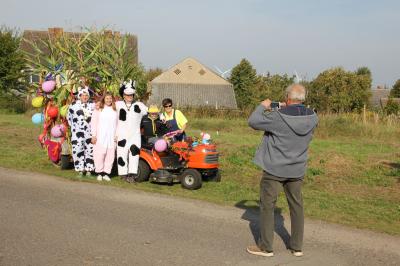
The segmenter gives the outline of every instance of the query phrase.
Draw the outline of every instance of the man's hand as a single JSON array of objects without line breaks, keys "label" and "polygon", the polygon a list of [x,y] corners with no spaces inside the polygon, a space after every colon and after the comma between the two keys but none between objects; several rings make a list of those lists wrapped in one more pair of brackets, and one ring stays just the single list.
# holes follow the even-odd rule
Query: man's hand
[{"label": "man's hand", "polygon": [[260,103],[267,109],[271,109],[271,102],[273,102],[269,99],[266,99]]},{"label": "man's hand", "polygon": [[96,144],[97,140],[96,136],[93,136],[91,139],[91,143],[94,144]]}]

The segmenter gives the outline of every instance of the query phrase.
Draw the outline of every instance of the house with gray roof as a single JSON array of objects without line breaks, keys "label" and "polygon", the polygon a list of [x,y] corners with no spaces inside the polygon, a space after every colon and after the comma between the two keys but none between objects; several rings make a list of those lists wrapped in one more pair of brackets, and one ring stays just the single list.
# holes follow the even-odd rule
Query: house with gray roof
[{"label": "house with gray roof", "polygon": [[181,107],[209,107],[219,109],[237,109],[237,105],[232,83],[228,81],[195,59],[189,57],[170,68],[154,79],[150,83],[150,96],[148,101],[149,105],[154,103],[160,105],[164,98],[171,98],[176,106]]}]

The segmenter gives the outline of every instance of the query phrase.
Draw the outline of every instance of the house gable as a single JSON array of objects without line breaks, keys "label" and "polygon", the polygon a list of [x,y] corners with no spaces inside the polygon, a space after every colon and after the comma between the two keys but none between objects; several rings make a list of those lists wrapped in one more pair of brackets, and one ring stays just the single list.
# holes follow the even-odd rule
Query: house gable
[{"label": "house gable", "polygon": [[226,80],[196,60],[189,57],[174,66],[170,68],[154,79],[151,83],[154,84],[162,84],[166,83],[183,84],[189,84],[226,85],[230,85],[230,83]]}]

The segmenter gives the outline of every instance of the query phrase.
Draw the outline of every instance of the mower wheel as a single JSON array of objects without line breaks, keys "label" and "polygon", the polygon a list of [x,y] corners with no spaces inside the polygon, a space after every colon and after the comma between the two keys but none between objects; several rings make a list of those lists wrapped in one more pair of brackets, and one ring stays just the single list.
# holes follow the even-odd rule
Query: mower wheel
[{"label": "mower wheel", "polygon": [[70,155],[61,155],[60,166],[62,170],[66,170],[71,168],[71,164]]},{"label": "mower wheel", "polygon": [[182,187],[183,187],[190,190],[194,190],[199,189],[202,185],[202,177],[200,173],[200,172],[195,169],[188,169],[184,170],[180,177],[180,179]]},{"label": "mower wheel", "polygon": [[136,181],[138,182],[142,182],[147,181],[149,180],[150,172],[151,172],[150,169],[149,165],[144,161],[143,160],[139,160],[138,170],[137,175]]}]

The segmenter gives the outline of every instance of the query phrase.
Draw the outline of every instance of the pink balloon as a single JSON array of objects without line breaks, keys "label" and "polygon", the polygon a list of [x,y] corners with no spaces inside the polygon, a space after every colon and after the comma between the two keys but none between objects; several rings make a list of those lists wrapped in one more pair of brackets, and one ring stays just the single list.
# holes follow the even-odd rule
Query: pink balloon
[{"label": "pink balloon", "polygon": [[166,150],[167,148],[167,143],[164,139],[160,139],[155,142],[154,147],[157,152],[162,152]]},{"label": "pink balloon", "polygon": [[42,88],[44,92],[49,93],[53,91],[55,89],[56,83],[54,80],[48,80],[50,81],[46,81],[42,83]]},{"label": "pink balloon", "polygon": [[51,134],[52,136],[58,138],[56,137],[60,137],[64,135],[64,131],[65,129],[63,125],[55,125],[51,130]]}]

